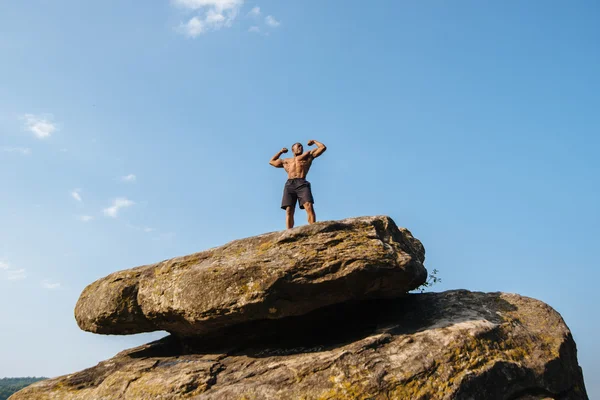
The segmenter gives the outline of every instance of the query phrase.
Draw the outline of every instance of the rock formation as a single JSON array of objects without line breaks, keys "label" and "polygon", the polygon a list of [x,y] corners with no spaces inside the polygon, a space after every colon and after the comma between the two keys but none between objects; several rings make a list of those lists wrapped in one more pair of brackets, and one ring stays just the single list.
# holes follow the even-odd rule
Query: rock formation
[{"label": "rock formation", "polygon": [[587,399],[583,379],[571,333],[559,314],[543,302],[513,294],[468,292],[464,290],[419,294],[406,294],[425,281],[424,250],[419,241],[387,217],[370,217],[323,223],[236,241],[224,246],[196,254],[113,274],[86,287],[76,307],[76,318],[81,328],[99,333],[131,333],[162,329],[172,332],[166,338],[121,353],[84,371],[36,383],[12,396],[11,400],[90,399],[401,399],[510,399],[514,400]]},{"label": "rock formation", "polygon": [[391,219],[386,217],[367,217],[306,226],[288,231],[272,233],[235,241],[221,247],[155,264],[117,272],[97,281],[85,288],[75,308],[75,317],[81,329],[92,332],[107,334],[127,334],[163,330],[183,336],[194,336],[246,321],[272,319],[304,314],[317,308],[350,300],[372,297],[393,297],[404,294],[425,282],[427,273],[423,265],[424,251],[422,244],[405,229],[399,229]]}]

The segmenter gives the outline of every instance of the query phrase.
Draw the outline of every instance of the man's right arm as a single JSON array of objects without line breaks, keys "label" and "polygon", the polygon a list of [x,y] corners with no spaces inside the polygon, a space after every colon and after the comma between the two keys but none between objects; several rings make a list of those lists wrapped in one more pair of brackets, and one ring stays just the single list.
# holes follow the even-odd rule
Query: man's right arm
[{"label": "man's right arm", "polygon": [[279,159],[281,155],[288,152],[288,148],[282,148],[281,150],[272,157],[269,163],[271,165],[277,168],[282,168],[283,166],[283,160]]}]

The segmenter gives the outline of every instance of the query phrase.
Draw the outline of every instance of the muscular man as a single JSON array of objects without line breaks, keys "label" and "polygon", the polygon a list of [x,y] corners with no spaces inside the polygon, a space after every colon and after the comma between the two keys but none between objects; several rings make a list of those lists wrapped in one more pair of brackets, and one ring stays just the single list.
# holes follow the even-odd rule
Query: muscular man
[{"label": "muscular man", "polygon": [[321,155],[326,149],[325,145],[315,140],[308,140],[308,146],[315,144],[318,147],[304,153],[302,144],[296,143],[292,146],[293,158],[280,159],[281,155],[288,152],[288,148],[284,148],[272,157],[269,164],[277,168],[284,168],[288,175],[288,179],[284,187],[282,203],[281,208],[286,210],[286,226],[288,230],[294,227],[294,215],[297,199],[301,208],[306,210],[309,224],[316,222],[316,217],[313,205],[314,201],[311,190],[310,182],[305,179],[311,166],[313,160]]}]

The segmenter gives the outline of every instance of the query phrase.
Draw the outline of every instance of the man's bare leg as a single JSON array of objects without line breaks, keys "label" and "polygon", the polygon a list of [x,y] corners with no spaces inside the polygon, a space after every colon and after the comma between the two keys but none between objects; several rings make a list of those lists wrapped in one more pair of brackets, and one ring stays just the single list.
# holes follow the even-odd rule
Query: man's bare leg
[{"label": "man's bare leg", "polygon": [[289,229],[293,228],[294,224],[294,217],[295,207],[289,206],[287,207],[286,208],[286,228]]},{"label": "man's bare leg", "polygon": [[316,222],[316,215],[314,209],[313,204],[309,202],[308,202],[303,205],[307,213],[308,221],[309,224],[312,224]]}]

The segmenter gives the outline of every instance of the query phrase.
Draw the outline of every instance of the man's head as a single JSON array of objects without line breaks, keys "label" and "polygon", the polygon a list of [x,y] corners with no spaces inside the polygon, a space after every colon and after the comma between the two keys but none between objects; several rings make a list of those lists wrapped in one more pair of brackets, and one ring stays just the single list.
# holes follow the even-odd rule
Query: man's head
[{"label": "man's head", "polygon": [[295,155],[301,155],[303,152],[303,146],[300,142],[296,143],[292,146],[292,153]]}]

